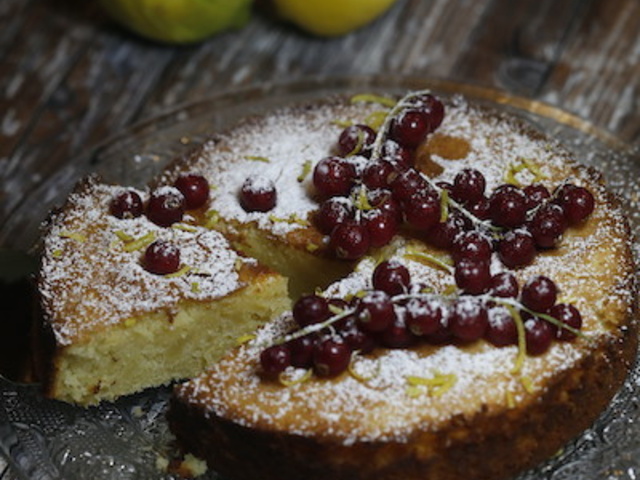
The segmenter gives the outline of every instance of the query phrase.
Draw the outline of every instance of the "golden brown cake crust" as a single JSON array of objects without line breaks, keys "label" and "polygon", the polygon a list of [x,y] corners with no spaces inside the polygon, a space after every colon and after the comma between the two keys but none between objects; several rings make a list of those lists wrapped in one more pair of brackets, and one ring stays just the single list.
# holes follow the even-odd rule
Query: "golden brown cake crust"
[{"label": "golden brown cake crust", "polygon": [[[557,359],[549,363],[555,371],[531,369],[531,373],[544,373],[538,385],[508,408],[500,401],[480,405],[473,411],[431,417],[417,413],[424,423],[407,423],[409,430],[393,434],[391,427],[376,437],[378,424],[371,424],[361,430],[351,422],[366,415],[351,415],[352,403],[337,408],[332,426],[328,407],[319,414],[313,409],[340,387],[339,403],[347,389],[332,384],[347,384],[344,376],[329,381],[313,379],[292,388],[275,386],[267,381],[256,383],[248,371],[257,369],[256,352],[250,347],[233,352],[209,373],[176,389],[169,414],[170,426],[187,449],[207,459],[211,468],[234,480],[259,478],[285,480],[327,478],[369,480],[413,479],[461,480],[473,472],[473,478],[492,480],[506,478],[551,456],[568,441],[590,425],[621,385],[634,360],[637,347],[637,320],[635,270],[631,249],[631,234],[616,199],[600,185],[601,176],[597,171],[578,166],[565,150],[536,131],[512,119],[485,112],[479,116],[490,126],[482,132],[494,131],[472,156],[468,163],[456,164],[459,150],[442,156],[442,145],[434,146],[434,160],[445,167],[477,166],[484,173],[484,166],[493,172],[486,176],[499,184],[507,159],[492,166],[489,154],[493,151],[492,141],[501,144],[504,122],[535,143],[546,145],[544,151],[556,159],[548,163],[536,157],[545,167],[553,185],[570,176],[592,189],[598,198],[596,220],[572,231],[568,244],[589,251],[591,247],[581,240],[596,231],[609,233],[597,237],[595,250],[601,249],[603,255],[572,256],[566,247],[546,254],[519,273],[529,275],[541,268],[543,272],[557,272],[552,265],[554,254],[573,263],[561,269],[559,282],[590,271],[581,262],[592,262],[594,270],[606,277],[602,282],[595,280],[582,303],[589,312],[587,332],[596,332],[595,340],[589,342],[577,341],[575,349],[553,350],[556,356],[571,352],[571,360],[564,366]],[[454,124],[444,134],[456,138],[464,137],[468,125],[458,128]],[[577,279],[567,293],[587,293]],[[295,406],[280,409],[277,405],[287,399]],[[323,382],[329,394],[318,394],[317,386]],[[381,422],[384,426],[398,419],[384,417]],[[365,401],[361,409],[376,407]],[[278,388],[282,389],[282,395],[272,393]],[[544,368],[545,359],[537,361]]]}]

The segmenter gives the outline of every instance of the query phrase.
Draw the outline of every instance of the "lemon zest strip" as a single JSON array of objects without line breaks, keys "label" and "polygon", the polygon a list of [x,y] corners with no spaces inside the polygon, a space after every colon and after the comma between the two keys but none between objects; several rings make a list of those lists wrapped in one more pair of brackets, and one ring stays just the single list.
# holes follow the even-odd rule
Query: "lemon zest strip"
[{"label": "lemon zest strip", "polygon": [[364,123],[374,130],[377,130],[383,125],[387,115],[387,111],[376,111],[371,113],[367,116]]},{"label": "lemon zest strip", "polygon": [[258,156],[248,155],[243,157],[247,160],[254,161],[256,161],[265,163],[269,163],[271,162],[269,158],[262,156]]},{"label": "lemon zest strip", "polygon": [[220,215],[218,211],[214,209],[213,209],[206,211],[205,216],[207,220],[204,226],[209,229],[213,228],[214,226],[218,224],[220,219]]},{"label": "lemon zest strip", "polygon": [[524,388],[527,393],[532,394],[534,391],[533,382],[531,378],[527,376],[523,376],[519,379]]},{"label": "lemon zest strip", "polygon": [[447,259],[440,258],[426,253],[411,249],[409,249],[404,255],[405,258],[411,259],[434,266],[450,274],[454,274],[454,270],[452,265],[450,259],[446,258]]},{"label": "lemon zest strip", "polygon": [[350,126],[354,125],[354,123],[353,121],[345,120],[333,120],[331,123],[342,128],[346,128]]},{"label": "lemon zest strip", "polygon": [[381,369],[381,363],[379,359],[376,359],[376,369],[371,375],[367,376],[362,375],[357,372],[354,367],[356,355],[354,355],[351,360],[348,366],[348,372],[351,376],[357,380],[362,383],[366,383],[370,381],[379,376]]},{"label": "lemon zest strip", "polygon": [[144,248],[150,244],[155,240],[155,232],[151,231],[141,237],[133,240],[125,244],[124,250],[128,252],[132,252]]},{"label": "lemon zest strip", "polygon": [[84,235],[78,232],[74,232],[66,230],[62,230],[58,235],[62,238],[66,238],[70,239],[75,240],[82,243],[87,241],[87,237]]},{"label": "lemon zest strip", "polygon": [[517,343],[518,349],[516,359],[513,367],[511,371],[513,373],[519,373],[522,369],[526,355],[526,340],[524,323],[518,309],[513,306],[508,304],[503,304],[508,310],[513,319],[516,326],[517,334]]},{"label": "lemon zest strip", "polygon": [[427,387],[428,394],[435,397],[439,397],[451,389],[457,383],[457,376],[454,374],[443,374],[439,372],[435,372],[434,377],[428,378],[417,376],[407,376],[407,381],[409,385],[414,387],[421,386]]},{"label": "lemon zest strip", "polygon": [[177,223],[172,225],[172,229],[173,228],[177,230],[181,230],[187,232],[196,232],[197,228],[194,226],[182,223]]},{"label": "lemon zest strip", "polygon": [[185,265],[175,272],[165,275],[166,278],[174,278],[186,275],[188,273],[192,270],[192,267],[188,266],[189,265]]},{"label": "lemon zest strip", "polygon": [[302,170],[301,174],[297,177],[297,182],[302,183],[312,170],[312,162],[311,160],[307,160],[303,163],[302,168]]},{"label": "lemon zest strip", "polygon": [[293,380],[289,380],[285,377],[285,373],[281,372],[278,377],[279,382],[286,387],[289,387],[306,382],[311,378],[312,374],[312,369],[307,369],[304,374],[299,378]]},{"label": "lemon zest strip", "polygon": [[236,345],[239,346],[249,342],[250,341],[256,338],[256,334],[246,334],[241,336],[236,339]]},{"label": "lemon zest strip", "polygon": [[359,94],[351,97],[351,103],[365,102],[366,103],[377,103],[387,107],[392,108],[397,104],[397,101],[391,98],[378,95],[374,94]]},{"label": "lemon zest strip", "polygon": [[114,232],[117,237],[122,241],[126,243],[128,243],[134,240],[134,237],[133,237],[122,230],[118,230]]}]

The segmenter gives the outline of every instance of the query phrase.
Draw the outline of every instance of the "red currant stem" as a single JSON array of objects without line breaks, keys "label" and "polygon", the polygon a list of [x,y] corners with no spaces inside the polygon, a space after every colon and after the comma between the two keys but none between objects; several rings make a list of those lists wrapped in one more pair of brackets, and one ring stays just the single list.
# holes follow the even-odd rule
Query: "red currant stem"
[{"label": "red currant stem", "polygon": [[535,311],[525,306],[520,302],[516,300],[490,296],[491,295],[483,295],[483,297],[487,299],[503,305],[503,306],[517,308],[551,323],[559,328],[565,329],[575,335],[587,339],[589,336],[580,330],[566,324],[547,314]]},{"label": "red currant stem", "polygon": [[411,106],[410,100],[415,97],[425,94],[429,94],[431,90],[420,90],[422,91],[411,92],[403,97],[390,109],[377,133],[374,141],[372,147],[371,159],[376,160],[380,158],[382,147],[387,136],[388,131],[392,121],[401,111],[407,107]]},{"label": "red currant stem", "polygon": [[[446,198],[446,202],[450,207],[454,207],[470,220],[473,224],[495,232],[501,232],[503,228],[493,225],[489,220],[482,220],[471,213],[464,206],[453,199],[447,193]],[[443,189],[434,182],[426,175],[418,170],[417,170],[425,181],[442,196],[443,194]]]},{"label": "red currant stem", "polygon": [[357,192],[352,194],[352,202],[356,209],[356,221],[359,223],[361,220],[362,211],[368,211],[374,208],[370,203],[367,196],[367,186],[361,183]]},{"label": "red currant stem", "polygon": [[331,326],[336,322],[356,312],[356,309],[345,309],[340,313],[333,316],[322,322],[312,324],[286,335],[285,336],[270,343],[271,344],[260,346],[266,348],[270,346],[280,345],[315,332],[317,332]]},{"label": "red currant stem", "polygon": [[543,207],[554,202],[557,198],[560,191],[561,187],[567,184],[571,183],[572,177],[567,177],[569,178],[564,179],[561,184],[557,187],[551,196],[543,201],[538,205],[527,212],[527,220],[531,220],[537,211]]},{"label": "red currant stem", "polygon": [[456,294],[447,295],[436,293],[406,293],[404,294],[399,294],[391,297],[392,302],[396,303],[404,300],[408,300],[417,298],[432,299],[441,299],[454,300],[459,296]]}]

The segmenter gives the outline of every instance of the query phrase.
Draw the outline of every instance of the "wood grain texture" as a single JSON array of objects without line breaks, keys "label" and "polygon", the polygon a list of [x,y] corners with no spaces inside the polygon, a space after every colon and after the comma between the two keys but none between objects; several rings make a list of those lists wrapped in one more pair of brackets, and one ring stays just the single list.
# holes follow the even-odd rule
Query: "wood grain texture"
[{"label": "wood grain texture", "polygon": [[82,151],[142,119],[149,118],[175,106],[235,87],[270,82],[289,81],[311,75],[342,75],[393,74],[444,78],[492,87],[551,103],[578,115],[640,147],[640,3],[636,0],[519,0],[399,0],[387,14],[361,30],[334,40],[312,37],[263,13],[257,13],[245,28],[214,37],[200,44],[176,47],[149,42],[121,29],[103,15],[95,3],[78,0],[1,0],[0,7],[0,224],[33,190]]}]

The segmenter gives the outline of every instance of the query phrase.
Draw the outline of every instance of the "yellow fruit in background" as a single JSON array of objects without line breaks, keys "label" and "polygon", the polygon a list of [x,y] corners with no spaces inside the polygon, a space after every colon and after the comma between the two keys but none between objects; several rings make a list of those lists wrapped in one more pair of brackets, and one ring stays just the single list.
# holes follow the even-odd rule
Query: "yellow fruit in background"
[{"label": "yellow fruit in background", "polygon": [[248,21],[251,12],[252,0],[100,0],[101,5],[114,19],[126,27],[142,36],[150,39],[168,43],[189,43],[202,40],[216,33],[226,30],[243,26]]},{"label": "yellow fruit in background", "polygon": [[361,27],[375,19],[391,7],[397,0],[271,0],[271,4],[280,17],[293,23],[305,30],[318,36],[339,36]]}]

